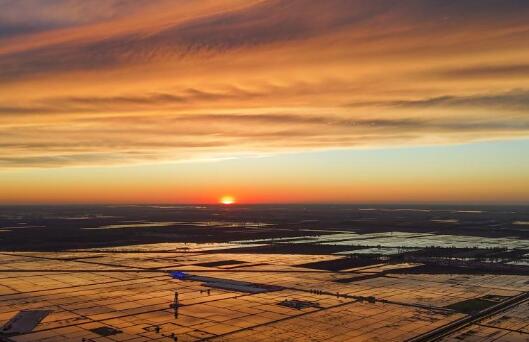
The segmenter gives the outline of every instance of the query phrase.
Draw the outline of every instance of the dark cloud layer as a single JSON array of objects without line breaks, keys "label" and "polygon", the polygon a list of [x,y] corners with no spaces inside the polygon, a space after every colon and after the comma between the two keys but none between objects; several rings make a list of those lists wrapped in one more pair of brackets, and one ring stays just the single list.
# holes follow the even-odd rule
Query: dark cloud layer
[{"label": "dark cloud layer", "polygon": [[[366,2],[362,1],[338,0],[319,1],[297,0],[292,1],[270,0],[243,9],[200,18],[152,32],[136,31],[132,29],[130,33],[78,42],[68,42],[7,54],[0,55],[0,79],[5,81],[42,73],[68,72],[111,68],[124,63],[139,64],[161,59],[180,58],[204,52],[217,53],[229,50],[246,48],[274,43],[283,43],[325,35],[346,29],[370,30],[371,40],[380,35],[384,39],[401,33],[401,25],[418,35],[423,29],[432,34],[452,28],[464,29],[488,20],[488,25],[494,26],[507,16],[513,26],[529,14],[529,2],[513,0],[472,0],[451,2],[436,0],[409,0],[396,2],[380,0]],[[471,74],[480,72],[480,68],[466,71]],[[24,30],[24,24],[18,28],[12,28],[8,30]]]},{"label": "dark cloud layer", "polygon": [[460,78],[462,79],[471,77],[472,78],[485,78],[508,77],[521,77],[525,78],[529,77],[529,64],[511,64],[509,65],[480,65],[472,67],[456,68],[436,72],[435,74],[449,78]]},{"label": "dark cloud layer", "polygon": [[417,100],[399,101],[395,101],[389,104],[392,105],[406,107],[426,108],[429,107],[459,107],[492,108],[496,109],[501,108],[516,109],[524,111],[529,111],[529,91],[523,90],[512,90],[514,91],[496,94],[480,94],[468,96],[456,96],[448,95],[431,98]]}]

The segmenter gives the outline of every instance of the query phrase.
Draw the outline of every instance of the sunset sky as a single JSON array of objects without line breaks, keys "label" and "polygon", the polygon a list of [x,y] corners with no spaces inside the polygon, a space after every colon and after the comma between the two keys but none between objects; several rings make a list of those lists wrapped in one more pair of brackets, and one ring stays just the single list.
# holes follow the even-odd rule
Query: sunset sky
[{"label": "sunset sky", "polygon": [[383,203],[388,202],[529,203],[529,0],[323,0],[0,0],[0,203],[215,203],[224,195],[234,196],[240,203]]}]

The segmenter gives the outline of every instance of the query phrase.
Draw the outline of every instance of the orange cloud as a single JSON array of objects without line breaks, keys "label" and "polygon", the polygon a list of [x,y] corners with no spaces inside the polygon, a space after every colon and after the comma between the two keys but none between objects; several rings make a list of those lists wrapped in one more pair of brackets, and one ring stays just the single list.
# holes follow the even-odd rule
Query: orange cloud
[{"label": "orange cloud", "polygon": [[449,2],[405,0],[396,5],[386,1],[233,0],[177,1],[62,1],[48,2],[36,0],[20,2],[0,1],[0,95],[0,167],[65,166],[148,163],[337,148],[451,143],[529,136],[529,103],[528,74],[529,4],[515,0]]}]

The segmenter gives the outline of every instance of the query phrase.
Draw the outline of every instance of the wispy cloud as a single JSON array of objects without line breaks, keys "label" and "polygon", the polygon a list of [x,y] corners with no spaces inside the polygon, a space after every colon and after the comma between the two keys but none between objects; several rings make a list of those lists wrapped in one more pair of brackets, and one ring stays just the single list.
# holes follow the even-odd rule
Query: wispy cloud
[{"label": "wispy cloud", "polygon": [[0,166],[43,166],[100,165],[206,158],[244,153],[262,153],[335,148],[463,142],[490,139],[529,136],[529,92],[527,88],[529,50],[525,47],[529,37],[529,2],[518,0],[463,1],[405,0],[396,5],[388,1],[333,0],[325,1],[293,0],[157,1],[0,0]]},{"label": "wispy cloud", "polygon": [[464,67],[452,68],[447,69],[436,72],[437,75],[449,78],[459,78],[463,79],[471,77],[474,78],[493,78],[503,77],[510,78],[514,77],[525,78],[529,77],[529,64],[508,64],[506,65],[481,65]]},{"label": "wispy cloud", "polygon": [[525,90],[511,90],[513,91],[491,94],[480,94],[465,96],[460,96],[448,95],[416,100],[395,101],[388,103],[389,105],[400,106],[410,108],[447,107],[459,107],[490,108],[495,110],[502,109],[506,111],[513,110],[529,111],[529,91]]}]

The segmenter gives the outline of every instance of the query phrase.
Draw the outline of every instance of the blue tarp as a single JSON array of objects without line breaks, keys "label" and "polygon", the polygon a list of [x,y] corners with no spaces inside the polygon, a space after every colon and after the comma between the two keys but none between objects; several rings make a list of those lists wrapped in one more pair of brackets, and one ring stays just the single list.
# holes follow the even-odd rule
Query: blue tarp
[{"label": "blue tarp", "polygon": [[179,271],[172,271],[174,272],[170,272],[170,275],[173,279],[184,280],[186,276],[187,275],[183,272]]}]

